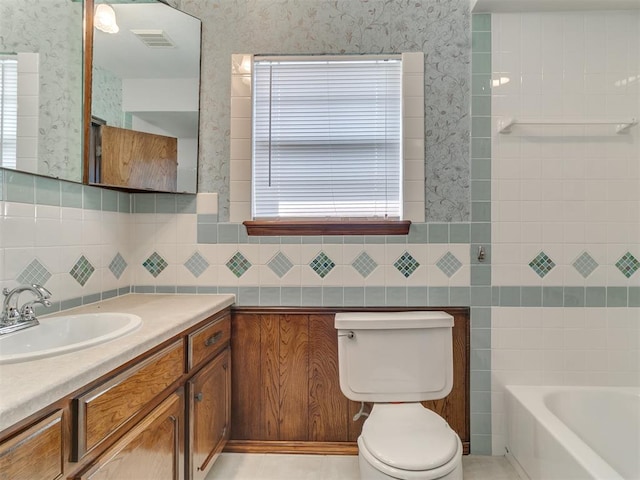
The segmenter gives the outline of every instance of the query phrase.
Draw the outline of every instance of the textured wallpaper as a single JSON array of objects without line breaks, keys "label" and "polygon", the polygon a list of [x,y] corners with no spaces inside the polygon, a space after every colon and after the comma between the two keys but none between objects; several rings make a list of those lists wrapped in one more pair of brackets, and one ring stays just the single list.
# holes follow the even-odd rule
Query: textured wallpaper
[{"label": "textured wallpaper", "polygon": [[92,74],[92,115],[106,121],[108,125],[118,127],[124,127],[124,114],[122,108],[122,80],[110,71],[100,67],[94,67]]},{"label": "textured wallpaper", "polygon": [[26,1],[0,0],[0,52],[40,52],[40,85],[39,116],[38,173],[76,181],[81,181],[82,103],[82,3],[69,0],[32,0]]},{"label": "textured wallpaper", "polygon": [[229,219],[230,62],[232,53],[283,54],[378,53],[425,52],[426,217],[428,221],[470,221],[469,183],[470,17],[469,0],[181,0],[182,10],[201,18],[203,26],[199,184],[200,191],[220,193],[220,219]]}]

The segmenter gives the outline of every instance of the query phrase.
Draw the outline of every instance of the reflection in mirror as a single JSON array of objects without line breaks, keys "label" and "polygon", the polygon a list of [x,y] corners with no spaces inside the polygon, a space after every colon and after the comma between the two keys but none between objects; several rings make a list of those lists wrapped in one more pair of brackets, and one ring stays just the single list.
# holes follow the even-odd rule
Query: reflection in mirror
[{"label": "reflection in mirror", "polygon": [[28,1],[0,0],[0,106],[0,141],[2,145],[0,156],[0,166],[80,182],[82,178],[82,32],[83,6],[80,1],[66,0],[32,0]]},{"label": "reflection in mirror", "polygon": [[[157,2],[125,0],[108,1],[115,16],[117,27],[93,28],[93,57],[91,113],[96,123],[177,139],[178,172],[176,191],[195,193],[197,182],[198,128],[200,60],[200,21],[195,18],[165,4]],[[108,159],[104,156],[102,170]],[[95,6],[105,5],[101,2]]]}]

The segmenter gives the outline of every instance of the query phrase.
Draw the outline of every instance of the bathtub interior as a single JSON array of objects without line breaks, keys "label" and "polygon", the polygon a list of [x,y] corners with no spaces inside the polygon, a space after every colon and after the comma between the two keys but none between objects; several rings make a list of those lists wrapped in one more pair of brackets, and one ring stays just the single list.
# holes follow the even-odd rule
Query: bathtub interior
[{"label": "bathtub interior", "polygon": [[[505,403],[507,418],[507,449],[512,457],[531,480],[609,479],[614,480],[640,479],[637,467],[638,462],[637,445],[639,432],[636,414],[640,414],[640,397],[638,389],[632,389],[635,393],[624,390],[620,397],[612,396],[608,400],[613,400],[610,405],[603,405],[607,400],[606,396],[595,395],[590,399],[586,393],[598,390],[579,387],[549,387],[509,386],[505,389]],[[567,410],[571,412],[565,424],[560,418]],[[577,425],[582,422],[587,423],[585,427],[576,427],[576,432],[569,424]],[[598,439],[586,442],[581,436],[594,436]],[[596,449],[606,443],[606,450],[600,454]],[[611,393],[616,389],[604,389],[603,395]],[[617,421],[623,421],[621,425],[613,426]]]}]

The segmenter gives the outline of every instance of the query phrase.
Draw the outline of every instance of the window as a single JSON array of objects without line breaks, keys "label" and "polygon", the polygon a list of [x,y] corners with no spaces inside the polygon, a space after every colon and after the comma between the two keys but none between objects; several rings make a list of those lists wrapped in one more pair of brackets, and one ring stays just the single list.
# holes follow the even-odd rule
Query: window
[{"label": "window", "polygon": [[0,161],[0,166],[10,168],[16,168],[17,128],[17,96],[18,68],[17,57],[9,55],[0,55]]},{"label": "window", "polygon": [[[424,55],[420,52],[389,56],[345,56],[265,57],[242,54],[232,54],[230,173],[230,221],[254,225],[280,222],[293,227],[280,233],[257,232],[261,235],[356,234],[399,233],[387,231],[374,232],[376,224],[403,223],[405,233],[411,221],[423,222],[425,213],[424,168]],[[304,224],[331,224],[333,230],[305,230]],[[349,230],[348,225],[364,224],[372,228]]]},{"label": "window", "polygon": [[401,95],[401,58],[337,58],[310,57],[295,59],[266,59],[255,57],[253,72],[253,187],[252,210],[254,219],[295,218],[401,218],[402,120]]}]

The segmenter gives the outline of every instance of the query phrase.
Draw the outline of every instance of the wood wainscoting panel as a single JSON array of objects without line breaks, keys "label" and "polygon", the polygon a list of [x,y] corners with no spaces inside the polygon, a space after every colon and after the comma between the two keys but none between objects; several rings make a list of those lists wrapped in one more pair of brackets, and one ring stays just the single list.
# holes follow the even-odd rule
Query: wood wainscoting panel
[{"label": "wood wainscoting panel", "polygon": [[[342,394],[339,385],[337,333],[334,327],[334,315],[339,311],[362,311],[366,309],[259,307],[237,307],[232,312],[232,407],[231,438],[225,450],[241,452],[274,452],[339,453],[352,454],[357,452],[356,440],[360,433],[365,417],[353,421],[361,406],[359,402],[350,401]],[[452,392],[445,399],[423,403],[444,417],[461,438],[465,452],[469,452],[470,433],[469,426],[469,311],[468,307],[376,308],[370,311],[443,310],[454,316],[453,342],[454,354],[454,384]],[[365,405],[365,411],[369,411],[372,405]]]}]

